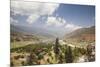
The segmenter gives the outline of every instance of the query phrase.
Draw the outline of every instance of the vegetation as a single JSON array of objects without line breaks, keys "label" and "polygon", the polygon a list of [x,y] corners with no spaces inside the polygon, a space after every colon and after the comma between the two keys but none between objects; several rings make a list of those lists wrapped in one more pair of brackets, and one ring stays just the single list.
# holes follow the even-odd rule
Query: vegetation
[{"label": "vegetation", "polygon": [[68,63],[72,63],[73,61],[73,59],[72,50],[70,46],[68,46],[67,50],[66,48],[65,57],[65,62]]},{"label": "vegetation", "polygon": [[66,39],[63,40],[63,38],[61,43],[60,40],[62,39],[56,38],[56,40],[53,40],[53,38],[50,42],[49,39],[44,39],[38,38],[33,35],[26,35],[18,33],[13,33],[15,34],[11,34],[11,50],[10,48],[11,52],[11,66],[23,66],[32,65],[47,64],[51,64],[66,63],[71,63],[76,62],[74,63],[80,62],[95,61],[95,42],[94,38],[93,40],[90,39],[88,40],[84,38],[82,39],[78,38],[80,39],[74,38],[76,39],[72,38]]}]

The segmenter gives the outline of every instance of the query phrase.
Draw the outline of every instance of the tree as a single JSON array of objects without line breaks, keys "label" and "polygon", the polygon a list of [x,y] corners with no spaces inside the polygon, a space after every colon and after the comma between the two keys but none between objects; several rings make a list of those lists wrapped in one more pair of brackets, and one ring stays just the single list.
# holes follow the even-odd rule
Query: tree
[{"label": "tree", "polygon": [[63,56],[61,55],[59,55],[59,62],[57,63],[63,63]]},{"label": "tree", "polygon": [[54,48],[54,52],[57,56],[59,53],[59,39],[57,37],[56,40]]},{"label": "tree", "polygon": [[69,45],[65,52],[65,62],[68,63],[72,63],[73,61],[73,59],[72,50],[70,46]]},{"label": "tree", "polygon": [[54,47],[54,51],[56,60],[56,62],[59,56],[59,50],[60,52],[59,47],[59,39],[57,37],[56,40]]},{"label": "tree", "polygon": [[95,46],[90,44],[90,45],[87,46],[87,51],[88,61],[90,62],[95,61]]},{"label": "tree", "polygon": [[28,65],[32,65],[33,63],[33,59],[34,59],[32,51],[29,56],[27,58],[27,63]]}]

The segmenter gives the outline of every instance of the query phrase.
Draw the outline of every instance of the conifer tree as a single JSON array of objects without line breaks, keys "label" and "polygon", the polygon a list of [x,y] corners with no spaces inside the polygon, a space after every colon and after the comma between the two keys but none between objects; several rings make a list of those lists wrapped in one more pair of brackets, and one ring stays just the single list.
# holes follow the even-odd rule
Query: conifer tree
[{"label": "conifer tree", "polygon": [[59,54],[59,50],[60,52],[59,47],[59,39],[57,37],[56,40],[54,47],[54,49],[55,57],[58,64]]},{"label": "conifer tree", "polygon": [[70,46],[69,45],[65,52],[65,62],[68,63],[72,63],[73,61],[73,59],[72,50]]},{"label": "conifer tree", "polygon": [[60,39],[56,38],[55,46],[54,47],[54,51],[57,56],[59,53],[59,40]]}]

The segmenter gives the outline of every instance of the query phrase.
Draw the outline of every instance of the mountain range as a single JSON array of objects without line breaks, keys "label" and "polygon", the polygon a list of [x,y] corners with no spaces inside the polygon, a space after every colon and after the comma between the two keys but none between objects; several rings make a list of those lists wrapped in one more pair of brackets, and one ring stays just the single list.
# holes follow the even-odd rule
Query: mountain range
[{"label": "mountain range", "polygon": [[95,40],[95,26],[90,26],[92,27],[82,28],[81,28],[71,32],[71,33],[65,35],[64,38],[65,39],[73,39],[86,40]]},{"label": "mountain range", "polygon": [[[27,34],[41,37],[50,38],[56,38],[56,34],[55,34],[48,30],[41,28],[35,27],[31,27],[25,26],[15,25],[11,24],[10,27],[10,29],[11,33],[15,32],[13,33],[17,32],[15,33]],[[68,33],[67,31],[65,35],[64,36],[64,37],[61,38],[67,39],[71,38],[78,39],[93,39],[94,41],[95,37],[95,26],[90,26],[92,27],[82,28],[78,29]],[[59,35],[59,37],[60,37],[60,36]]]},{"label": "mountain range", "polygon": [[26,26],[14,25],[11,24],[10,27],[10,32],[13,33],[13,32],[16,33],[14,32],[18,33],[31,35],[40,36],[44,37],[51,38],[55,37],[52,33],[47,30],[45,30],[41,28],[35,27],[30,27]]}]

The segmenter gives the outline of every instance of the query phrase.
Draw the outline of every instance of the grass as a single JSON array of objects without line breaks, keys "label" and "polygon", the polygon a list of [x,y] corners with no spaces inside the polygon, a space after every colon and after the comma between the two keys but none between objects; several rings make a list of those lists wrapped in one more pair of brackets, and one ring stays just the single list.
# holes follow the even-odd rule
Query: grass
[{"label": "grass", "polygon": [[16,42],[11,42],[11,46],[10,47],[12,48],[16,48],[25,46],[36,42],[30,41],[19,41],[21,42],[14,41]]}]

